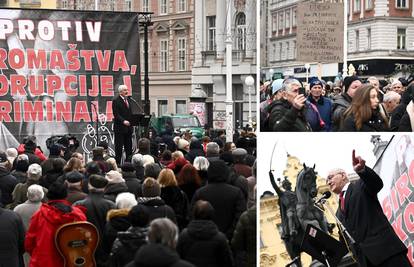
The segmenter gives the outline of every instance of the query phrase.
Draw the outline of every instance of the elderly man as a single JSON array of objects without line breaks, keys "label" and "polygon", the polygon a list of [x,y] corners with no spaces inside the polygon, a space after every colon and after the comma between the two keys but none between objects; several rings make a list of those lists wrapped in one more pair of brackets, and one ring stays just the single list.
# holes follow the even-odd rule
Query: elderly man
[{"label": "elderly man", "polygon": [[119,95],[113,100],[112,104],[114,128],[115,140],[115,158],[118,165],[120,165],[123,151],[124,148],[126,156],[126,161],[130,161],[132,154],[132,135],[133,129],[131,125],[132,116],[131,105],[131,101],[128,96],[128,89],[126,85],[120,85],[118,89]]},{"label": "elderly man", "polygon": [[387,114],[390,120],[392,115],[392,114],[395,109],[399,104],[400,103],[401,95],[393,91],[388,91],[384,96],[383,100],[383,104],[382,104],[387,113]]},{"label": "elderly man", "polygon": [[391,91],[393,91],[401,95],[402,95],[405,90],[405,88],[402,84],[401,81],[397,80],[396,80],[392,82],[391,87]]},{"label": "elderly man", "polygon": [[353,169],[361,178],[355,182],[350,183],[344,170],[340,169],[330,170],[327,180],[330,190],[339,196],[339,206],[337,212],[337,216],[346,228],[356,243],[351,245],[355,254],[360,266],[365,267],[377,266],[386,267],[395,267],[393,266],[407,267],[411,266],[406,255],[407,249],[398,237],[384,214],[377,196],[378,192],[382,189],[383,183],[380,177],[371,169],[365,165],[365,161],[359,156],[355,157],[355,150],[352,151],[352,159]]},{"label": "elderly man", "polygon": [[323,96],[322,92],[323,90],[323,86],[322,82],[318,79],[315,79],[311,81],[310,86],[310,94],[308,97],[308,101],[309,101],[316,106],[321,117],[324,123],[324,126],[323,131],[327,131],[327,132],[331,130],[331,119],[332,101],[327,97]]},{"label": "elderly man", "polygon": [[304,113],[306,97],[302,94],[299,94],[299,89],[301,88],[301,84],[295,79],[289,79],[284,82],[282,89],[282,99],[275,101],[270,105],[268,109],[270,114],[269,117],[269,128],[274,131],[311,131],[310,126],[306,120]]},{"label": "elderly man", "polygon": [[338,131],[345,111],[351,104],[352,100],[356,92],[362,84],[357,76],[349,76],[344,79],[343,85],[344,87],[344,91],[342,94],[335,96],[332,107],[332,112],[333,112],[332,116],[333,124],[332,131]]}]

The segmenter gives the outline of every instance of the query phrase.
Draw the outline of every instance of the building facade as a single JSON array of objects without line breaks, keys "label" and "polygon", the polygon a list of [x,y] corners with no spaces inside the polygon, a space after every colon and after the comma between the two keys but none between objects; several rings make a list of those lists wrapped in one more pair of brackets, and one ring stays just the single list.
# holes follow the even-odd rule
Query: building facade
[{"label": "building facade", "polygon": [[[218,129],[226,129],[226,68],[227,64],[232,64],[232,96],[234,128],[245,126],[249,121],[249,102],[251,105],[253,122],[256,117],[256,86],[254,85],[250,88],[245,83],[245,79],[251,74],[256,81],[256,58],[257,54],[256,45],[256,7],[257,1],[253,0],[224,1],[220,0],[196,0],[195,5],[195,16],[194,64],[192,70],[192,79],[191,84],[193,96],[204,104],[205,116],[209,126]],[[231,16],[231,26],[232,62],[226,62],[226,45],[227,33],[226,22],[227,16]]]},{"label": "building facade", "polygon": [[13,0],[0,0],[0,7],[24,8],[36,8],[51,9],[55,9],[56,7],[56,0],[21,0],[17,1]]},{"label": "building facade", "polygon": [[[349,0],[347,8],[348,13],[347,20],[348,29],[347,33],[348,59],[348,65],[352,64],[357,74],[366,77],[374,75],[382,78],[407,76],[414,71],[414,11],[413,7],[414,1],[406,0]],[[267,23],[268,27],[267,34],[267,59],[262,62],[262,78],[269,78],[269,70],[272,69],[277,72],[302,78],[306,77],[306,71],[311,76],[316,76],[320,73],[322,77],[333,79],[342,69],[342,63],[323,64],[319,67],[317,62],[296,62],[296,11],[298,0],[269,0],[268,7]],[[311,64],[309,69],[304,68],[306,63]]]},{"label": "building facade", "polygon": [[[152,25],[148,28],[149,64],[149,85],[150,111],[157,116],[165,114],[186,114],[190,112],[191,78],[191,73],[194,51],[194,0],[127,0],[123,1],[105,0],[98,0],[98,10],[115,11],[148,12],[154,12],[151,17]],[[95,0],[58,0],[58,7],[64,9],[94,10],[95,6]],[[143,77],[144,71],[144,36],[142,28],[141,30],[140,40],[141,44],[141,54],[142,100],[144,97]]]}]

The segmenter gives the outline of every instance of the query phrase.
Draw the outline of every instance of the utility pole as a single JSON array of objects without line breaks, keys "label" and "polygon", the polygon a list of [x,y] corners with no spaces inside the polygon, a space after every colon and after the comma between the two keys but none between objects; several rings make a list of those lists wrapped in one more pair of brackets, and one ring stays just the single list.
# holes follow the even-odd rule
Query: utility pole
[{"label": "utility pole", "polygon": [[152,13],[146,13],[142,12],[144,13],[140,13],[140,25],[143,26],[144,32],[144,111],[145,115],[150,115],[150,109],[149,90],[149,71],[148,56],[149,58],[148,51],[148,27],[152,25],[151,18]]},{"label": "utility pole", "polygon": [[232,0],[227,0],[227,6],[226,29],[226,42],[225,40],[226,48],[226,102],[225,100],[226,106],[226,142],[233,142],[233,127],[234,123],[233,112],[233,107],[232,84],[232,31],[231,27],[232,23]]}]

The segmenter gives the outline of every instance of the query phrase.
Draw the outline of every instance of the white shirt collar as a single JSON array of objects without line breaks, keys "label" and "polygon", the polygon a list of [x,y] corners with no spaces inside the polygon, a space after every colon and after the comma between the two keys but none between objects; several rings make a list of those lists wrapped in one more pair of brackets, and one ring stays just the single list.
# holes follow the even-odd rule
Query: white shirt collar
[{"label": "white shirt collar", "polygon": [[343,196],[345,199],[346,192],[350,184],[350,182],[347,182],[343,188],[342,188],[341,192],[344,192]]}]

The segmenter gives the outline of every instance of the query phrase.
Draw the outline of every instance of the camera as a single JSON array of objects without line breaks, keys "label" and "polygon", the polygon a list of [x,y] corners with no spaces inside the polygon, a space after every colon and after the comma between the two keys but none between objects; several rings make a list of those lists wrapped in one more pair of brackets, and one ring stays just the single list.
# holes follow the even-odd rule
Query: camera
[{"label": "camera", "polygon": [[298,93],[298,94],[302,94],[302,95],[306,96],[306,89],[304,87],[300,87]]}]

